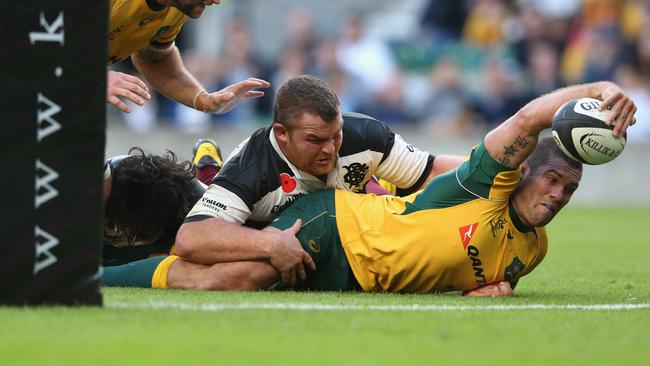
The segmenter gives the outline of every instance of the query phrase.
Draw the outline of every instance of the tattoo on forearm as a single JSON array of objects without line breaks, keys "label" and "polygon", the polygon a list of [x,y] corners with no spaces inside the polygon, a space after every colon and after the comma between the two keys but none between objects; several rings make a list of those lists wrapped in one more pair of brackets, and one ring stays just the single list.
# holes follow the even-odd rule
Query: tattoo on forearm
[{"label": "tattoo on forearm", "polygon": [[518,136],[515,141],[514,144],[518,146],[523,149],[525,149],[529,146],[530,142],[525,138],[521,136]]},{"label": "tattoo on forearm", "polygon": [[504,150],[504,155],[509,155],[514,156],[517,151],[518,151],[514,146],[512,143],[511,145],[507,146],[503,146]]},{"label": "tattoo on forearm", "polygon": [[502,153],[503,157],[499,158],[499,162],[505,166],[512,167],[514,161],[518,161],[516,156],[521,154],[524,150],[530,146],[530,141],[525,138],[526,137],[519,136],[509,145],[503,145],[504,152]]}]

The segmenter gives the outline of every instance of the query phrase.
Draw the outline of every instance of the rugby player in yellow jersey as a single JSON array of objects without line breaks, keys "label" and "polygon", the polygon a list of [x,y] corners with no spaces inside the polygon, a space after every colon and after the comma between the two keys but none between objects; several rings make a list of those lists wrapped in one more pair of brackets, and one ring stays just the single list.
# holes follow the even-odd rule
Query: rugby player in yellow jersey
[{"label": "rugby player in yellow jersey", "polygon": [[304,286],[317,289],[346,289],[357,284],[364,291],[411,292],[470,291],[495,283],[499,294],[510,294],[509,286],[533,270],[543,259],[547,250],[547,236],[544,228],[567,203],[579,185],[583,166],[564,155],[550,137],[538,143],[538,133],[550,126],[553,115],[560,106],[570,99],[587,96],[603,99],[602,108],[610,106],[615,120],[620,126],[615,132],[621,134],[634,119],[635,105],[617,85],[601,82],[562,89],[536,99],[487,135],[472,151],[468,160],[454,170],[431,181],[425,189],[405,199],[387,196],[351,195],[341,191],[316,193],[295,203],[272,226],[278,229],[289,227],[298,218],[303,220],[301,232],[297,235],[303,246],[313,258],[319,270],[310,276]]},{"label": "rugby player in yellow jersey", "polygon": [[[317,268],[297,289],[334,290],[361,290],[371,292],[429,292],[462,291],[471,295],[508,296],[519,278],[529,273],[543,260],[547,250],[547,236],[544,228],[569,201],[581,178],[583,166],[564,156],[551,139],[543,139],[538,145],[538,136],[543,129],[550,127],[553,114],[566,101],[583,96],[602,99],[600,109],[611,108],[609,123],[616,123],[614,135],[622,135],[634,121],[635,105],[620,87],[610,82],[598,82],[560,89],[531,101],[513,116],[489,133],[472,151],[468,160],[455,169],[432,180],[423,190],[405,198],[354,194],[344,191],[324,191],[310,194],[294,202],[267,230],[269,234],[296,235],[304,249],[312,256]],[[153,287],[244,290],[266,288],[279,281],[279,273],[267,262],[257,261],[222,263],[211,266],[193,264],[171,255],[157,269],[152,282]]]},{"label": "rugby player in yellow jersey", "polygon": [[[150,85],[159,92],[176,101],[201,111],[213,113],[225,113],[234,107],[240,100],[262,96],[264,92],[252,89],[270,87],[269,83],[261,79],[251,78],[225,88],[219,92],[210,93],[186,70],[178,49],[174,44],[175,39],[185,21],[189,18],[199,18],[207,6],[220,3],[220,0],[110,0],[110,9],[108,52],[108,65],[113,64],[130,57],[134,65]],[[135,76],[108,70],[107,101],[126,113],[131,111],[121,98],[126,99],[142,106],[150,97],[146,84]]]}]

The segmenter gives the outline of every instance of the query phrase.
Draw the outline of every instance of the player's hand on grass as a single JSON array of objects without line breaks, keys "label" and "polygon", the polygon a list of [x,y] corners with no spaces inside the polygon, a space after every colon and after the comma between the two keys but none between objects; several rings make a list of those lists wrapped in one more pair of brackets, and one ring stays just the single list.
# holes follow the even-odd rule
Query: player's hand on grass
[{"label": "player's hand on grass", "polygon": [[112,104],[124,112],[129,113],[131,112],[130,108],[120,99],[123,98],[141,106],[147,101],[151,99],[147,85],[137,77],[123,73],[114,71],[108,71],[107,84],[107,102]]},{"label": "player's hand on grass", "polygon": [[297,219],[292,227],[278,233],[278,241],[273,250],[270,259],[270,264],[280,272],[282,281],[286,284],[290,284],[292,287],[295,286],[297,276],[301,281],[305,281],[307,277],[305,269],[305,265],[312,271],[316,270],[316,266],[309,254],[303,250],[296,236],[301,227],[301,220]]},{"label": "player's hand on grass", "polygon": [[472,290],[463,292],[463,296],[480,297],[499,297],[512,296],[513,291],[509,282],[505,281],[489,284]]},{"label": "player's hand on grass", "polygon": [[204,92],[197,96],[195,105],[197,110],[218,114],[226,113],[232,109],[242,100],[260,97],[264,95],[264,91],[254,90],[260,88],[268,88],[271,84],[265,80],[254,78],[248,78],[248,79],[229,86],[219,91],[212,93]]},{"label": "player's hand on grass", "polygon": [[637,108],[633,100],[617,85],[609,82],[608,85],[601,94],[602,104],[601,102],[599,110],[602,111],[611,106],[611,111],[606,121],[606,124],[615,124],[613,131],[613,135],[617,137],[623,135],[628,127],[636,122],[634,115],[637,110]]}]

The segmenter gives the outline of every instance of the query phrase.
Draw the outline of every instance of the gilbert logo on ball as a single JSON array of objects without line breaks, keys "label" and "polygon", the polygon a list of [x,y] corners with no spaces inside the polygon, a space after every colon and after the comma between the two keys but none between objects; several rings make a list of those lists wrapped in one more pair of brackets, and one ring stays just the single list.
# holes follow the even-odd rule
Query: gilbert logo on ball
[{"label": "gilbert logo on ball", "polygon": [[604,123],[611,110],[598,111],[601,101],[593,98],[582,98],[569,101],[559,108],[553,118],[552,125],[552,134],[556,142],[564,153],[573,159],[586,164],[595,165],[603,164],[613,160],[623,151],[626,143],[626,136],[614,137],[612,133],[614,125],[609,126]]}]

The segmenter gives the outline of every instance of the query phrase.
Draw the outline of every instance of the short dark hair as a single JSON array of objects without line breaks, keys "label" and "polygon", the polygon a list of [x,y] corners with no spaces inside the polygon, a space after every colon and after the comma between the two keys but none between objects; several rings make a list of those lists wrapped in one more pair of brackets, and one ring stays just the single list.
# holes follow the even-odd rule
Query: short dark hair
[{"label": "short dark hair", "polygon": [[131,241],[137,240],[152,243],[162,239],[173,241],[177,231],[194,203],[192,190],[194,176],[192,172],[192,164],[188,161],[178,162],[176,155],[169,150],[163,157],[146,153],[140,148],[134,147],[129,150],[130,156],[120,161],[118,165],[111,172],[112,183],[111,192],[106,205],[106,219],[126,236]]},{"label": "short dark hair", "polygon": [[291,129],[294,120],[301,117],[303,113],[310,113],[318,116],[328,123],[334,121],[339,113],[340,102],[334,90],[325,82],[315,77],[308,75],[302,75],[297,77],[290,79],[281,85],[276,94],[274,106],[274,115],[273,122],[282,124],[286,129]]},{"label": "short dark hair", "polygon": [[569,166],[582,171],[583,164],[569,157],[564,153],[561,150],[552,137],[544,137],[539,140],[534,150],[527,159],[528,163],[528,167],[531,175],[537,172],[540,166],[545,166],[552,159],[558,158],[566,162]]}]

